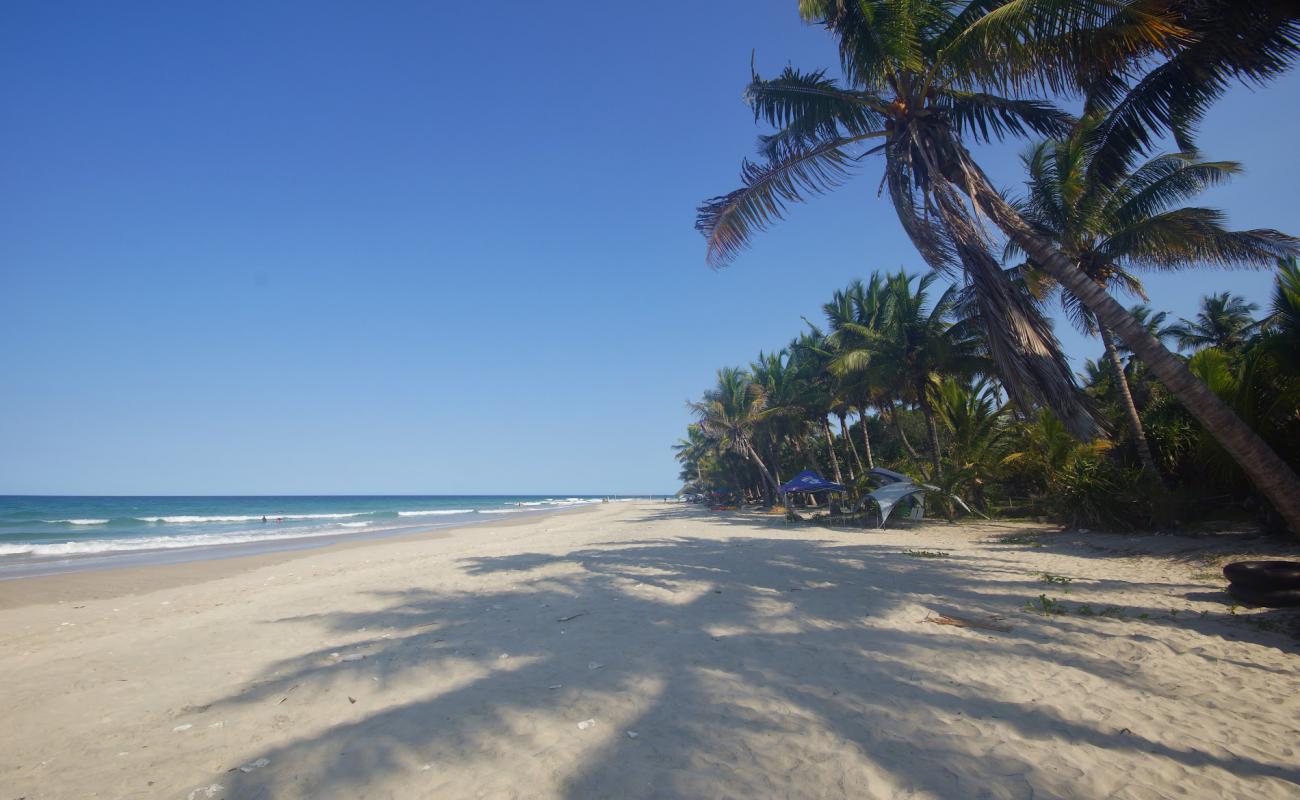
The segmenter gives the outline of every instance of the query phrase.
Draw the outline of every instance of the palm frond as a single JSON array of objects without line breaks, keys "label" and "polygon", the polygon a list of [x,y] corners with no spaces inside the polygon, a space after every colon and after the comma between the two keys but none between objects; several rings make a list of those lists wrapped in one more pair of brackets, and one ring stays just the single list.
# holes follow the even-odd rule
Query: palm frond
[{"label": "palm frond", "polygon": [[882,102],[872,96],[842,88],[822,71],[804,73],[787,66],[778,78],[767,80],[754,76],[745,93],[745,99],[754,111],[756,121],[763,121],[780,131],[777,135],[764,137],[762,152],[770,158],[777,148],[769,142],[778,142],[790,147],[844,137],[858,136],[883,128],[883,119],[879,111]]},{"label": "palm frond", "polygon": [[800,12],[805,20],[824,26],[835,34],[839,41],[841,69],[854,85],[876,88],[886,86],[901,73],[919,73],[925,69],[922,32],[932,25],[933,14],[926,3],[918,3],[912,0],[800,0]]},{"label": "palm frond", "polygon": [[1182,31],[1166,8],[1168,3],[1150,0],[1012,0],[995,4],[949,41],[936,56],[944,71],[957,77],[960,85],[976,84],[1013,91],[1048,91],[1054,94],[1071,94],[1086,77],[1119,68],[1137,52],[1146,53],[1165,46]]},{"label": "palm frond", "polygon": [[1073,120],[1069,114],[1044,101],[1008,98],[981,92],[963,92],[955,90],[937,91],[937,106],[943,109],[955,128],[969,135],[977,141],[989,142],[1010,136],[1023,137],[1031,133],[1048,137],[1064,136],[1071,128]]},{"label": "palm frond", "polygon": [[1112,195],[1110,206],[1105,212],[1113,218],[1118,225],[1125,226],[1163,211],[1178,201],[1190,199],[1211,187],[1225,182],[1241,172],[1240,163],[1229,161],[1200,161],[1187,154],[1169,154],[1151,159],[1122,181]]},{"label": "palm frond", "polygon": [[1103,181],[1123,172],[1164,134],[1173,133],[1181,149],[1192,150],[1191,134],[1212,102],[1219,98],[1234,82],[1260,84],[1290,68],[1300,57],[1300,25],[1293,0],[1203,0],[1173,4],[1185,41],[1167,61],[1156,66],[1123,93],[1112,92],[1116,105],[1099,132],[1095,158]]},{"label": "palm frond", "polygon": [[810,147],[792,147],[782,152],[779,159],[764,163],[744,162],[742,168],[742,188],[707,201],[698,210],[696,227],[708,240],[706,260],[716,269],[730,262],[747,247],[752,235],[783,217],[788,205],[826,192],[843,184],[853,173],[854,159],[846,149],[864,137],[853,139],[832,139]]},{"label": "palm frond", "polygon": [[1214,209],[1187,207],[1138,220],[1113,232],[1097,251],[1117,262],[1163,269],[1177,269],[1197,266],[1230,267],[1245,265],[1260,267],[1272,265],[1277,258],[1300,252],[1300,240],[1272,229],[1233,231],[1226,229],[1224,213]]}]

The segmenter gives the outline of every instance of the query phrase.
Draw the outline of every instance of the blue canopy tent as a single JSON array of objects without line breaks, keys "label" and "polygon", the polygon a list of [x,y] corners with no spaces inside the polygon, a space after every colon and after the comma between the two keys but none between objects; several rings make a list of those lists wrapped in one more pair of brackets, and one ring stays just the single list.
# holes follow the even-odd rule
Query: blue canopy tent
[{"label": "blue canopy tent", "polygon": [[783,493],[800,492],[810,493],[827,491],[844,492],[845,488],[843,485],[826,480],[812,470],[804,470],[789,481],[781,485],[779,490]]}]

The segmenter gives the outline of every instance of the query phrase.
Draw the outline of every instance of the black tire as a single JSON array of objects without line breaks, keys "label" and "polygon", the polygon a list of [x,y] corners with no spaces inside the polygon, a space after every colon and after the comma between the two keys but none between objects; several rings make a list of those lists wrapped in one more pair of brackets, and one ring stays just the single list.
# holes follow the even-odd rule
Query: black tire
[{"label": "black tire", "polygon": [[1284,561],[1244,561],[1228,564],[1223,569],[1223,574],[1231,583],[1246,588],[1262,591],[1268,591],[1300,589],[1300,562]]},{"label": "black tire", "polygon": [[1277,608],[1300,607],[1300,589],[1287,589],[1266,591],[1238,585],[1234,583],[1229,585],[1227,590],[1232,597],[1246,605]]}]

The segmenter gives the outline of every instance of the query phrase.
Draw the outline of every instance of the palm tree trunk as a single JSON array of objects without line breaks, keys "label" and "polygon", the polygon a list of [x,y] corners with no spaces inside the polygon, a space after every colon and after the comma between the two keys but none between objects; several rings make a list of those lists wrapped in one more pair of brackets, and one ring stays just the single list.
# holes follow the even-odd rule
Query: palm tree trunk
[{"label": "palm tree trunk", "polygon": [[[863,470],[862,462],[852,438],[849,433],[845,414],[839,414],[838,417],[840,422],[841,436],[847,441],[848,445],[860,474]],[[850,466],[850,481],[857,480]]]},{"label": "palm tree trunk", "polygon": [[1108,359],[1115,373],[1118,391],[1143,468],[1154,476],[1158,475],[1141,420],[1133,400],[1126,374],[1110,331],[1105,325],[1098,325],[1099,332]]},{"label": "palm tree trunk", "polygon": [[773,477],[767,466],[755,450],[752,444],[747,440],[743,440],[742,445],[747,455],[758,469],[765,481],[763,488],[766,495],[769,489],[772,494],[777,496],[781,496],[779,485]]},{"label": "palm tree trunk", "polygon": [[[866,460],[867,469],[874,469],[875,466],[874,461],[872,445],[867,423],[867,418],[865,410],[860,410],[860,418],[859,422],[862,429],[862,435],[864,443],[864,449]],[[864,405],[861,409],[866,409]]]},{"label": "palm tree trunk", "polygon": [[833,434],[826,418],[822,418],[822,423],[827,442],[828,449],[834,472],[835,480],[838,483],[843,484],[843,478],[838,458],[835,450]]},{"label": "palm tree trunk", "polygon": [[1045,238],[1035,232],[1017,211],[998,194],[982,173],[975,172],[964,187],[1006,235],[1013,239],[1029,257],[1088,307],[1098,320],[1121,338],[1237,463],[1283,518],[1293,534],[1300,535],[1300,479],[1289,465],[1153,335],[1103,289],[1079,270]]},{"label": "palm tree trunk", "polygon": [[769,457],[771,464],[770,471],[776,483],[780,485],[783,481],[780,470],[780,446],[774,442],[769,448]]},{"label": "palm tree trunk", "polygon": [[905,432],[900,419],[894,409],[890,408],[890,416],[895,426],[896,431],[904,448],[908,453],[911,458],[916,459],[920,457],[918,452],[912,445]]},{"label": "palm tree trunk", "polygon": [[930,442],[930,456],[933,469],[932,480],[938,480],[941,466],[939,438],[937,426],[932,409],[922,390],[919,402],[927,427],[927,431]]}]

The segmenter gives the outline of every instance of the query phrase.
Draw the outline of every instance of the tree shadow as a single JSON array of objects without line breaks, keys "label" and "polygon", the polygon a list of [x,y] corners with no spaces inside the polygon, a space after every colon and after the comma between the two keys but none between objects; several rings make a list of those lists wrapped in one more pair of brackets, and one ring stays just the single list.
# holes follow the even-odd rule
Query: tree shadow
[{"label": "tree shadow", "polygon": [[[429,797],[464,791],[445,774],[473,767],[480,796],[555,794],[567,797],[813,796],[829,784],[848,797],[917,792],[941,796],[1070,796],[1075,788],[1070,770],[1058,770],[1034,742],[1063,741],[1191,769],[1215,769],[1257,780],[1300,782],[1295,768],[1237,755],[1229,757],[1162,740],[1158,731],[1117,730],[1100,720],[1071,719],[1067,709],[1016,685],[1016,674],[1052,673],[1084,686],[1110,685],[1128,696],[1177,699],[1177,692],[1128,665],[1090,652],[1061,633],[1084,622],[1019,615],[1009,634],[897,623],[900,609],[919,622],[930,609],[957,608],[967,615],[1001,615],[1022,604],[1032,583],[983,566],[900,557],[897,545],[844,545],[804,536],[808,529],[786,529],[787,537],[619,539],[560,554],[538,552],[464,559],[460,569],[494,588],[470,592],[426,588],[375,593],[381,608],[286,617],[267,624],[305,627],[348,645],[324,645],[274,665],[240,695],[214,699],[213,706],[253,705],[281,715],[309,714],[311,703],[342,702],[365,687],[378,710],[252,751],[248,762],[266,758],[266,766],[218,776],[232,798],[385,796],[389,780],[419,781]],[[959,683],[948,666],[961,661],[1015,672]],[[1029,744],[1022,749],[998,747],[992,729],[1011,730]],[[670,520],[682,511],[666,509],[639,522]],[[755,528],[749,517],[718,522]]]}]

